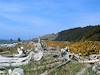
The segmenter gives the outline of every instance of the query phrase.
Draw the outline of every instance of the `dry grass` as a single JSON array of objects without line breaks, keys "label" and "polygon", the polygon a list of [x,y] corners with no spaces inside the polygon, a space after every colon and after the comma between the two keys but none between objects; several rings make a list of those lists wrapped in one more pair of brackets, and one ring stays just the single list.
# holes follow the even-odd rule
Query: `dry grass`
[{"label": "dry grass", "polygon": [[45,42],[48,48],[49,47],[57,47],[62,48],[66,47],[66,43],[65,42],[53,41],[45,41]]},{"label": "dry grass", "polygon": [[56,41],[58,42],[54,41],[46,41],[47,46],[50,47],[56,47],[63,48],[67,46],[70,50],[72,52],[77,54],[80,53],[85,56],[87,56],[91,54],[96,54],[100,53],[100,42],[98,41],[91,41],[77,42],[72,42],[68,43],[64,42],[60,42]]},{"label": "dry grass", "polygon": [[100,42],[96,41],[94,42],[90,41],[87,41],[83,42],[76,42],[74,43],[69,45],[69,47],[72,53],[73,52],[77,54],[80,53],[85,56],[87,56],[93,54],[98,54],[100,51]]}]

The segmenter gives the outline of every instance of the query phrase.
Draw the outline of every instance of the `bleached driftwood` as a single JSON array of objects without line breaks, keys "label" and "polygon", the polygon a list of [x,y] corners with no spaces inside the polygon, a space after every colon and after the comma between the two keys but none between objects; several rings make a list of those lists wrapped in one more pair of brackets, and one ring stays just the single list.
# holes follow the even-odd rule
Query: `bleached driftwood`
[{"label": "bleached driftwood", "polygon": [[29,63],[33,55],[33,52],[29,52],[31,53],[26,57],[20,58],[12,58],[6,57],[8,58],[4,57],[0,57],[0,66],[7,67],[13,66],[17,66],[24,65]]},{"label": "bleached driftwood", "polygon": [[13,63],[22,62],[30,58],[31,56],[32,58],[33,52],[29,52],[31,53],[27,56],[25,57],[10,57],[0,56],[0,63]]},{"label": "bleached driftwood", "polygon": [[83,60],[77,61],[80,63],[95,63],[100,62],[100,60],[98,59],[94,59],[96,60]]},{"label": "bleached driftwood", "polygon": [[38,51],[38,53],[34,53],[33,59],[36,61],[39,61],[43,56],[43,52],[42,51]]},{"label": "bleached driftwood", "polygon": [[32,52],[30,52],[30,54],[26,57],[20,57],[22,58],[14,57],[10,57],[12,58],[6,57],[2,57],[1,55],[0,60],[0,66],[4,67],[15,66],[25,65],[30,63],[31,59],[36,60],[34,61],[39,61],[42,57],[43,56],[41,52],[36,53]]},{"label": "bleached driftwood", "polygon": [[9,70],[9,75],[24,75],[24,70],[21,68],[16,68],[12,71],[13,70]]}]

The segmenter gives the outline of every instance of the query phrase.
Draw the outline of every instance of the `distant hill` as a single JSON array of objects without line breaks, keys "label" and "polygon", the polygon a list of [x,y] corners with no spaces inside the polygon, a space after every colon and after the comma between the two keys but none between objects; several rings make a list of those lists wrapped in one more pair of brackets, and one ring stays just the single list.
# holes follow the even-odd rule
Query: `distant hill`
[{"label": "distant hill", "polygon": [[58,33],[58,35],[55,40],[58,41],[79,41],[83,40],[96,41],[100,41],[100,25],[95,25],[97,26],[92,26],[82,27],[84,28],[80,27],[66,30],[64,30]]},{"label": "distant hill", "polygon": [[55,40],[57,38],[57,34],[51,33],[53,34],[48,34],[40,37],[41,39],[46,40]]}]

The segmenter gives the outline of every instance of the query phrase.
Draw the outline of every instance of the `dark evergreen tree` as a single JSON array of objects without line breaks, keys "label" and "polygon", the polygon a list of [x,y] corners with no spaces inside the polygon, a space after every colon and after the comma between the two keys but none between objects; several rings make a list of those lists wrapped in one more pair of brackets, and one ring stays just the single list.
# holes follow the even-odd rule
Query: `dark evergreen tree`
[{"label": "dark evergreen tree", "polygon": [[21,42],[21,39],[19,37],[17,41],[20,42]]}]

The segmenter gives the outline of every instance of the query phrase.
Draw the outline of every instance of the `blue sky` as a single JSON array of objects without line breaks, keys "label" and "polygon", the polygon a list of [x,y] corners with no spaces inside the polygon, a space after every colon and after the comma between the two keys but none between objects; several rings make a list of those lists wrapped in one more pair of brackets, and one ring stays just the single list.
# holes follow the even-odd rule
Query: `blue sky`
[{"label": "blue sky", "polygon": [[56,33],[62,30],[69,29],[69,28],[82,27],[89,25],[91,25],[100,24],[100,0],[0,0],[0,39],[11,39],[9,38],[17,39],[19,37],[23,39],[30,39],[37,36],[46,34],[51,33]]}]

